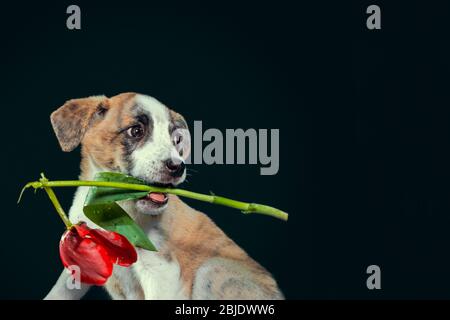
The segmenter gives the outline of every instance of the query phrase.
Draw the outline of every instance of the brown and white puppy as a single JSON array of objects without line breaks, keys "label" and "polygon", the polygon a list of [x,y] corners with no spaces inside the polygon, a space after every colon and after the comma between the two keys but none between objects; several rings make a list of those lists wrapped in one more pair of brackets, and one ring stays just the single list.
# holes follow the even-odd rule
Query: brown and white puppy
[{"label": "brown and white puppy", "polygon": [[[128,269],[116,265],[112,276],[104,286],[113,299],[282,299],[283,295],[271,275],[261,266],[251,258],[204,214],[191,208],[174,195],[155,194],[143,199],[119,203],[143,229],[158,249],[155,253],[138,248],[138,261]],[[190,147],[177,148],[183,137],[172,134],[174,130],[187,127],[183,117],[150,96],[133,93],[125,93],[112,97],[98,96],[68,101],[51,115],[51,122],[63,151],[71,151],[82,144],[81,179],[90,181],[97,172],[106,171],[121,172],[144,180],[150,184],[177,185],[185,179],[186,174],[183,160],[187,157]],[[59,279],[45,299],[80,299],[87,291],[90,286],[83,285],[81,289],[68,289],[66,283],[69,274],[64,270]],[[82,208],[88,189],[81,186],[77,191],[69,215],[72,222],[85,221],[94,227],[84,215]]]}]

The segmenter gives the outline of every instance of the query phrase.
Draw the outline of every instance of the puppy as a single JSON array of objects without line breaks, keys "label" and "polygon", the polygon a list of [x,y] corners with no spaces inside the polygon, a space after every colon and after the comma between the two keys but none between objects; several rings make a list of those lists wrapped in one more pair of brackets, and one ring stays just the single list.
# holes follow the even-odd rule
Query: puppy
[{"label": "puppy", "polygon": [[[204,214],[191,208],[174,195],[154,194],[143,199],[119,202],[119,204],[143,229],[157,248],[157,253],[137,248],[138,261],[128,269],[115,265],[113,274],[104,286],[113,299],[283,299],[283,295],[272,276],[261,266],[251,258]],[[51,114],[51,122],[62,150],[68,152],[73,150],[81,144],[81,180],[92,180],[96,173],[106,171],[123,173],[143,180],[151,184],[176,186],[185,180],[186,174],[184,162],[190,151],[190,144],[180,147],[183,135],[172,134],[178,130],[187,129],[187,124],[181,115],[171,110],[152,97],[134,93],[123,93],[110,98],[99,96],[70,100]],[[83,284],[81,289],[69,289],[66,285],[69,275],[64,269],[62,274],[45,299],[80,299],[90,287]],[[69,214],[71,222],[86,221],[90,227],[96,227],[83,215],[83,204],[89,187],[79,187]]]}]

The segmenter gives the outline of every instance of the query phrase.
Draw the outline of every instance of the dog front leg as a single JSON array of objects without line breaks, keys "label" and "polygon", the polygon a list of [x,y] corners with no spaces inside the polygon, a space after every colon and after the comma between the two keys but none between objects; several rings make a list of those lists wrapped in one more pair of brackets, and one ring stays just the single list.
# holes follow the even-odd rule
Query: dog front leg
[{"label": "dog front leg", "polygon": [[91,286],[81,283],[79,288],[76,287],[72,288],[67,284],[71,282],[70,275],[65,268],[53,287],[44,299],[45,300],[78,300],[82,298],[88,291]]}]

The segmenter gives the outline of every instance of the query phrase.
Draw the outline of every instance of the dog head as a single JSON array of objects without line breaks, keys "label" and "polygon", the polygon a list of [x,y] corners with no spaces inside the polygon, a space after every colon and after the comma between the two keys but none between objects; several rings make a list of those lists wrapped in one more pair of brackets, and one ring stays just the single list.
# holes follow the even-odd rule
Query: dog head
[{"label": "dog head", "polygon": [[[99,96],[70,100],[51,114],[51,122],[62,150],[68,152],[74,150],[78,145],[82,144],[82,177],[92,179],[96,172],[106,171],[119,172],[141,179],[150,184],[164,186],[174,186],[184,181],[186,174],[184,162],[190,153],[190,137],[186,122],[181,115],[171,110],[157,100],[149,96],[133,93],[123,93],[110,98]],[[168,200],[167,194],[151,193],[147,198],[137,201],[137,208],[144,213],[156,214],[164,209]]]}]

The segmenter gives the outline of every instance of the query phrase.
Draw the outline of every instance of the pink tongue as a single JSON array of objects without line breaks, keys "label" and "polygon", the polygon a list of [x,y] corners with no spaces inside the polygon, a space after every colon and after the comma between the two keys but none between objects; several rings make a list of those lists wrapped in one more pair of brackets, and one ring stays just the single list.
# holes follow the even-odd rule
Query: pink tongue
[{"label": "pink tongue", "polygon": [[166,197],[163,193],[151,192],[148,196],[150,199],[156,202],[164,202],[166,198]]}]

